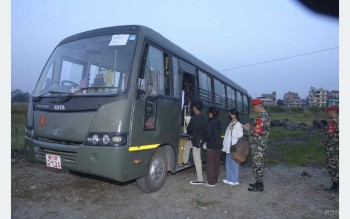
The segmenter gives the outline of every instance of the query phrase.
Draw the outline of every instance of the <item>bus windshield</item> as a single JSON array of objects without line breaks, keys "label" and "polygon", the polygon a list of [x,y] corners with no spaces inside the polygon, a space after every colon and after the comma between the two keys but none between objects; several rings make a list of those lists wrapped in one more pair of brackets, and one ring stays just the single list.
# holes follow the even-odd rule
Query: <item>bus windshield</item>
[{"label": "bus windshield", "polygon": [[134,50],[136,43],[136,34],[114,34],[116,35],[101,36],[82,39],[60,45],[55,49],[47,63],[41,75],[33,94],[34,97],[65,95],[73,93],[79,95],[103,95],[120,94],[124,92],[127,88],[130,71]]}]

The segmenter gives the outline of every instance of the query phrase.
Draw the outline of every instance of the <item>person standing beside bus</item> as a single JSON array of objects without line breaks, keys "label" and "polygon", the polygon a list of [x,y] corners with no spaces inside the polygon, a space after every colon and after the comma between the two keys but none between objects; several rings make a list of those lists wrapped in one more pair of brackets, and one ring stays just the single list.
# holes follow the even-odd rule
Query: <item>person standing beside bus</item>
[{"label": "person standing beside bus", "polygon": [[331,177],[332,182],[332,186],[330,188],[326,188],[325,191],[334,192],[339,192],[339,106],[335,105],[325,109],[328,114],[329,120],[327,126],[322,134],[321,141],[325,148],[326,156],[326,167]]},{"label": "person standing beside bus", "polygon": [[222,144],[221,134],[220,121],[217,117],[219,113],[219,109],[216,107],[210,107],[208,110],[208,122],[206,128],[206,147],[207,147],[206,166],[207,180],[208,182],[203,185],[214,187],[217,183],[218,178],[219,174],[220,162],[221,153],[223,145]]},{"label": "person standing beside bus", "polygon": [[190,140],[185,143],[184,150],[183,161],[180,165],[185,167],[188,163],[190,151],[192,148],[193,157],[195,165],[197,177],[197,181],[190,181],[190,183],[194,185],[198,185],[203,184],[202,166],[201,153],[201,147],[204,142],[206,126],[206,119],[201,113],[203,106],[202,102],[196,101],[191,105],[195,115],[191,118],[189,123],[187,127],[187,132],[190,136]]},{"label": "person standing beside bus", "polygon": [[231,158],[230,149],[231,145],[233,145],[237,143],[238,139],[242,137],[243,135],[243,127],[241,123],[239,122],[238,117],[238,112],[235,108],[231,108],[229,112],[228,116],[230,120],[230,123],[227,128],[225,134],[223,142],[223,147],[222,152],[223,150],[226,154],[225,166],[226,168],[226,176],[223,180],[224,183],[235,186],[240,184],[239,183],[238,178],[239,174],[239,170],[240,164]]},{"label": "person standing beside bus", "polygon": [[244,128],[247,132],[249,137],[249,141],[252,152],[252,162],[253,172],[255,176],[256,182],[248,185],[252,188],[248,188],[248,191],[260,191],[258,192],[264,191],[263,178],[264,180],[264,165],[265,151],[267,147],[268,138],[270,131],[270,118],[263,105],[263,101],[259,99],[255,99],[251,101],[252,105],[252,110],[257,113],[257,117],[255,120],[255,126],[252,128],[249,123],[245,124]]}]

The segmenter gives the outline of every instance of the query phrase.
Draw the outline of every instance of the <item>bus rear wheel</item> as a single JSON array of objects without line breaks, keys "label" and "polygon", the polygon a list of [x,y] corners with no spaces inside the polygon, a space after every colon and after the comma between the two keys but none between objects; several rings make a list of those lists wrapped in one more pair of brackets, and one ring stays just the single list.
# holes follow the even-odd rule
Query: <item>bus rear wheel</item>
[{"label": "bus rear wheel", "polygon": [[154,153],[150,162],[148,173],[147,175],[143,177],[136,180],[136,182],[139,188],[144,192],[149,193],[154,192],[160,189],[164,184],[166,179],[167,173],[167,160],[163,150],[160,148]]}]

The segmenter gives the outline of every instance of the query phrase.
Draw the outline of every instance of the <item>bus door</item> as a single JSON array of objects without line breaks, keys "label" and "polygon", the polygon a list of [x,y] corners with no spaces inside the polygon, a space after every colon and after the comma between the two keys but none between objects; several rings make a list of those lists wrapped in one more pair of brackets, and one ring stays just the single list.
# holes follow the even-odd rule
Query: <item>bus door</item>
[{"label": "bus door", "polygon": [[159,147],[166,146],[172,147],[175,155],[177,152],[177,145],[179,144],[179,140],[181,112],[181,99],[179,86],[180,84],[178,69],[178,64],[174,61],[174,57],[171,56],[158,47],[146,43],[143,54],[138,84],[138,93],[135,104],[133,126],[134,124],[133,132],[136,131],[135,138],[143,138],[143,142],[137,140],[139,144],[158,145],[155,149]]}]

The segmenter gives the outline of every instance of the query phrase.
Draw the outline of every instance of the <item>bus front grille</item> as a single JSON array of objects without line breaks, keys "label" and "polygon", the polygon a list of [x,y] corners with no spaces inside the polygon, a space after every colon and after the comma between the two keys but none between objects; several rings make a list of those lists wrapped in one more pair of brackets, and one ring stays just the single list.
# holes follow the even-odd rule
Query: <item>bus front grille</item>
[{"label": "bus front grille", "polygon": [[62,162],[66,162],[73,163],[76,161],[76,152],[69,151],[55,150],[45,148],[41,147],[35,147],[36,157],[37,159],[42,161],[46,161],[46,154],[57,155],[61,157],[62,161]]}]

